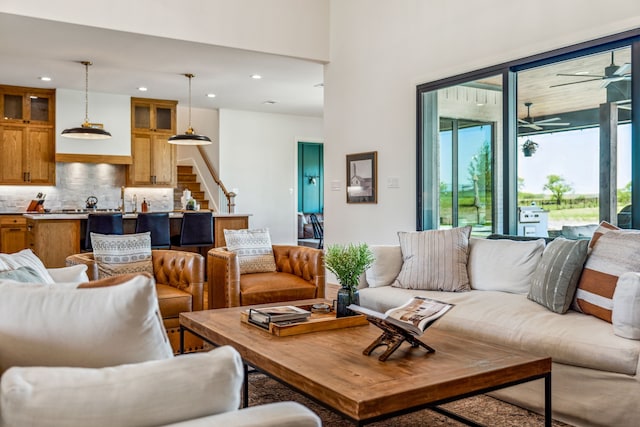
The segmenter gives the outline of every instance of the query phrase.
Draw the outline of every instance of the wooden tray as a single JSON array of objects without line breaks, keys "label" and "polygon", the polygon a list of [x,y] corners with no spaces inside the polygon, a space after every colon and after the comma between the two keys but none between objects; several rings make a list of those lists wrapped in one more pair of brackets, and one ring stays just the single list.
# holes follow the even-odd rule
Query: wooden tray
[{"label": "wooden tray", "polygon": [[[268,330],[252,323],[248,322],[248,312],[244,310],[241,314],[241,321],[248,324],[277,336],[289,336],[321,331],[345,328],[350,327],[368,325],[368,321],[366,316],[360,314],[352,316],[337,318],[334,312],[324,313],[312,312],[308,320],[298,323],[294,323],[282,325],[271,323]],[[302,308],[310,310],[310,306],[299,306]]]}]

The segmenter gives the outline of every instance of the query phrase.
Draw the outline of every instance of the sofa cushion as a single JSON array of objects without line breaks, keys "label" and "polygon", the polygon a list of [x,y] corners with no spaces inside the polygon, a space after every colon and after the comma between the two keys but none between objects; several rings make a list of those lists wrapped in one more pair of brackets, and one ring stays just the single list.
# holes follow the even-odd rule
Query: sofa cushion
[{"label": "sofa cushion", "polygon": [[49,273],[53,279],[56,283],[74,283],[85,282],[89,280],[87,273],[88,267],[84,264],[78,264],[65,267],[55,268],[51,268],[47,269]]},{"label": "sofa cushion", "polygon": [[189,293],[169,285],[156,284],[160,311],[163,319],[175,317],[178,317],[180,312],[188,312],[192,311],[192,304],[193,296]]},{"label": "sofa cushion", "polygon": [[469,277],[472,289],[483,290],[496,290],[514,293],[525,294],[529,292],[532,277],[541,258],[546,242],[542,239],[527,241],[517,241],[505,239],[496,240],[475,238],[470,238],[470,245],[468,267]]},{"label": "sofa cushion", "polygon": [[37,273],[40,278],[39,282],[47,284],[53,284],[54,281],[42,261],[35,255],[31,249],[25,249],[16,253],[8,254],[0,253],[0,271],[14,270],[20,267],[27,266],[33,268]]},{"label": "sofa cushion", "polygon": [[387,286],[392,284],[402,269],[402,253],[399,245],[371,245],[369,247],[374,257],[374,261],[370,267],[366,270],[365,275],[368,286],[372,287]]},{"label": "sofa cushion", "polygon": [[0,323],[0,372],[14,366],[57,366],[102,367],[172,357],[173,353],[168,341],[159,313],[154,281],[144,276],[137,276],[128,282],[117,286],[88,289],[78,289],[61,286],[36,286],[32,284],[0,283],[0,311],[2,315]]},{"label": "sofa cushion", "polygon": [[241,305],[246,305],[297,300],[308,299],[317,297],[317,287],[304,279],[292,274],[281,272],[274,272],[270,273],[264,273],[244,275],[240,276],[240,291]]},{"label": "sofa cushion", "polygon": [[640,273],[636,272],[629,272],[621,275],[617,282],[613,297],[612,323],[614,333],[619,336],[630,339],[640,340]]},{"label": "sofa cushion", "polygon": [[139,233],[120,235],[107,235],[95,233],[91,233],[91,238],[93,250],[93,256],[98,265],[98,273],[100,278],[129,273],[142,272],[153,274],[152,254],[150,232]]},{"label": "sofa cushion", "polygon": [[559,237],[553,241],[545,248],[541,259],[532,277],[528,298],[557,313],[565,313],[572,303],[578,281],[580,277],[587,254],[588,240],[569,240]]},{"label": "sofa cushion", "polygon": [[583,239],[590,240],[595,232],[599,226],[598,224],[590,224],[588,225],[579,225],[575,226],[565,225],[562,226],[561,236],[567,239],[576,240]]},{"label": "sofa cushion", "polygon": [[276,265],[270,235],[268,229],[253,229],[231,230],[225,229],[224,232],[226,244],[228,250],[235,253],[238,259],[240,274],[270,272],[276,271]]},{"label": "sofa cushion", "polygon": [[640,272],[640,230],[612,230],[600,235],[596,238],[591,252],[586,261],[578,286],[575,299],[578,307],[583,312],[611,322],[613,304],[612,300],[618,278],[625,272]]},{"label": "sofa cushion", "polygon": [[99,369],[64,367],[13,367],[2,376],[0,387],[3,425],[7,427],[37,425],[42,427],[53,426],[77,427],[94,426],[156,426],[217,413],[237,410],[240,403],[240,391],[243,379],[242,362],[238,352],[227,345],[206,353],[190,354],[168,360],[159,360]]},{"label": "sofa cushion", "polygon": [[470,289],[467,268],[469,238],[471,227],[467,226],[448,230],[432,230],[417,232],[398,232],[403,263],[401,270],[392,286],[410,289],[417,289],[451,291],[466,291]]},{"label": "sofa cushion", "polygon": [[[619,337],[612,333],[611,324],[594,317],[570,310],[564,315],[557,314],[530,300],[524,295],[495,291],[474,291],[459,293],[409,290],[389,287],[360,289],[360,305],[382,312],[405,303],[413,296],[423,296],[456,304],[447,314],[436,321],[432,327],[484,342],[522,350],[538,355],[552,357],[554,362],[629,375],[635,375],[640,353],[640,342]],[[425,343],[429,343],[427,330],[424,336]]]},{"label": "sofa cushion", "polygon": [[13,270],[0,271],[0,281],[4,281],[8,280],[17,282],[28,283],[36,283],[40,280],[40,276],[36,270],[31,267],[27,266],[22,266],[24,267],[19,267]]}]

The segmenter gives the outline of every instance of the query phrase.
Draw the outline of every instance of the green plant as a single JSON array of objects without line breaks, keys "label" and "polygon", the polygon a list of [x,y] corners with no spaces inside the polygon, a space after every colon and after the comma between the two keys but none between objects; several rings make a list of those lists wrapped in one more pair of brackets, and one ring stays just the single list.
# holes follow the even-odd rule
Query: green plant
[{"label": "green plant", "polygon": [[347,289],[354,290],[358,287],[359,278],[372,264],[375,258],[373,254],[366,243],[354,244],[343,245],[337,244],[329,245],[325,251],[324,259],[326,268],[336,276],[341,286]]}]

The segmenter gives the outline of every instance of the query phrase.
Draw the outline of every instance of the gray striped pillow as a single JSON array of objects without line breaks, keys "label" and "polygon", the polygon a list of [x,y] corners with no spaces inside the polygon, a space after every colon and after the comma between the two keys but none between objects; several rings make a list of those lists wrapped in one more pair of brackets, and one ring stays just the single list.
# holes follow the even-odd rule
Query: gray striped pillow
[{"label": "gray striped pillow", "polygon": [[570,240],[559,237],[547,245],[533,275],[528,298],[540,304],[554,312],[563,314],[568,310],[574,296],[578,281],[580,277],[587,254],[589,240]]},{"label": "gray striped pillow", "polygon": [[470,285],[467,270],[469,239],[471,226],[446,230],[433,230],[417,232],[398,232],[403,261],[402,269],[392,286],[409,289],[414,289],[448,291],[470,291]]}]

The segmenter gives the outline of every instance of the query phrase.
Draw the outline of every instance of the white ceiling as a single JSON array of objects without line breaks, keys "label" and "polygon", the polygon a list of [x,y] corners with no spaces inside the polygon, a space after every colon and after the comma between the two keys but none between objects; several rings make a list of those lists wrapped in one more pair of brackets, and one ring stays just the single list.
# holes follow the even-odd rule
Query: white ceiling
[{"label": "white ceiling", "polygon": [[[85,70],[79,61],[87,60],[93,63],[89,70],[89,91],[128,95],[136,97],[176,100],[188,106],[188,79],[183,75],[190,72],[196,76],[192,81],[192,107],[197,108],[222,108],[313,116],[323,116],[323,88],[316,86],[323,82],[323,64],[288,57],[116,31],[0,13],[0,84],[34,87],[85,90]],[[39,80],[39,76],[49,76],[53,80],[47,83]],[[262,80],[251,79],[251,74],[261,74]],[[141,92],[136,89],[141,86],[147,87],[149,91]],[[206,97],[208,93],[216,94],[215,98]],[[277,101],[266,105],[265,101]]]}]

